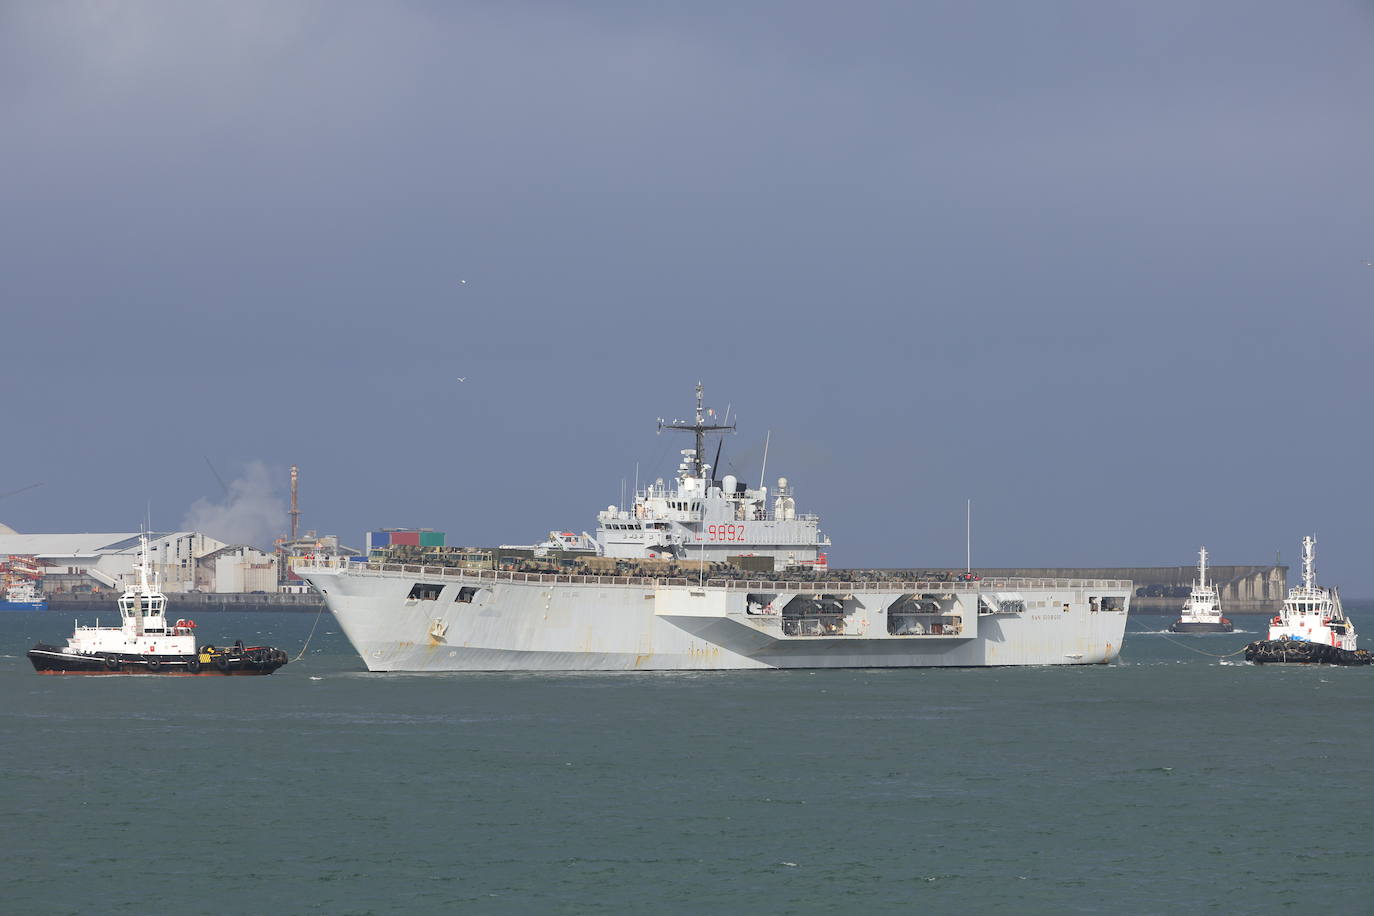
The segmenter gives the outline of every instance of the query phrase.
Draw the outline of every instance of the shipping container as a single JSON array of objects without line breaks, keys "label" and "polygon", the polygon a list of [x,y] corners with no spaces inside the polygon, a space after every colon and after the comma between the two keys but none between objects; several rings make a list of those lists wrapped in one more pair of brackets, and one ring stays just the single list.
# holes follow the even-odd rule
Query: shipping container
[{"label": "shipping container", "polygon": [[424,531],[419,534],[419,545],[423,547],[441,547],[445,546],[445,532]]},{"label": "shipping container", "polygon": [[390,545],[390,533],[386,531],[374,531],[369,534],[369,540],[368,545],[370,549],[374,549],[386,547]]},{"label": "shipping container", "polygon": [[393,546],[420,546],[420,532],[416,531],[394,531],[390,533],[390,544]]}]

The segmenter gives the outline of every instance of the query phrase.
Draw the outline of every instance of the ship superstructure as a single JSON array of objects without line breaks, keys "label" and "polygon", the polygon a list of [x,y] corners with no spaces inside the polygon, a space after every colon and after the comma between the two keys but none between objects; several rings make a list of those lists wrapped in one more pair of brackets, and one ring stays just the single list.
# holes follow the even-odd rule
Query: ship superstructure
[{"label": "ship superstructure", "polygon": [[1179,619],[1168,628],[1175,633],[1233,632],[1233,623],[1221,614],[1218,596],[1215,588],[1207,582],[1207,563],[1208,553],[1204,545],[1199,552],[1198,578],[1194,583]]},{"label": "ship superstructure", "polygon": [[682,450],[676,475],[667,485],[662,478],[635,492],[632,506],[623,508],[612,505],[599,513],[596,539],[604,556],[619,558],[667,558],[722,562],[733,556],[772,557],[776,567],[826,567],[825,549],[831,543],[819,530],[819,516],[797,513],[795,496],[786,477],[780,478],[771,496],[766,485],[752,488],[732,474],[716,477],[717,469],[705,461],[706,434],[733,431],[736,426],[726,420],[716,424],[713,413],[704,407],[703,386],[697,384],[694,422],[659,421],[659,429],[693,432],[696,446]]},{"label": "ship superstructure", "polygon": [[[642,670],[1089,664],[1112,661],[1120,650],[1132,586],[1127,580],[907,578],[818,570],[830,541],[820,534],[818,517],[797,514],[792,491],[784,481],[774,493],[742,484],[728,475],[718,480],[704,458],[704,436],[734,428],[704,409],[699,385],[694,423],[660,423],[660,428],[693,431],[696,447],[684,451],[676,480],[636,491],[633,507],[600,512],[596,544],[606,557],[644,558],[646,568],[666,555],[680,565],[671,575],[596,575],[430,565],[373,557],[366,563],[317,558],[294,570],[320,592],[369,670],[430,672],[464,670]],[[771,558],[777,569],[745,573],[710,561],[749,556]],[[682,575],[681,566],[695,562],[697,575]]]},{"label": "ship superstructure", "polygon": [[1346,650],[1356,649],[1357,638],[1353,624],[1344,614],[1338,590],[1334,588],[1323,588],[1317,585],[1315,570],[1315,536],[1309,535],[1302,539],[1302,584],[1292,588],[1284,602],[1280,614],[1271,619],[1268,634],[1270,640],[1286,639],[1319,643]]}]

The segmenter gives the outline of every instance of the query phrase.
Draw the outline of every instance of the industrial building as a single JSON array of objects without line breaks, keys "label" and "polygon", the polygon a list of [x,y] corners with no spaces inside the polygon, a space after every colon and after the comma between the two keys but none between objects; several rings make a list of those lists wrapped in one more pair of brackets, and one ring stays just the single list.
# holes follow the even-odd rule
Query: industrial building
[{"label": "industrial building", "polygon": [[[45,534],[24,534],[0,524],[0,555],[33,556],[43,568],[42,591],[47,596],[123,590],[131,584],[139,552],[140,532]],[[164,592],[209,592],[276,591],[276,556],[245,545],[230,545],[199,532],[149,532],[150,566]]]},{"label": "industrial building", "polygon": [[248,545],[226,545],[197,559],[196,564],[196,588],[202,592],[223,593],[272,593],[278,590],[278,559],[276,555]]}]

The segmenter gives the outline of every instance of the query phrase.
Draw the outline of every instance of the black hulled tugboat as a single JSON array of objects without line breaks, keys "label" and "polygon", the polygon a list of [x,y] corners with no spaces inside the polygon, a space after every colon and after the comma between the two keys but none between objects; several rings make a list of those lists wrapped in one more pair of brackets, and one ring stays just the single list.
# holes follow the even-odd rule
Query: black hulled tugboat
[{"label": "black hulled tugboat", "polygon": [[1245,660],[1257,663],[1368,665],[1374,658],[1367,650],[1357,648],[1357,636],[1352,622],[1344,615],[1338,590],[1317,587],[1315,573],[1315,537],[1305,536],[1303,540],[1303,585],[1291,588],[1280,614],[1271,619],[1267,639],[1251,643],[1246,647]]},{"label": "black hulled tugboat", "polygon": [[77,626],[64,648],[38,642],[27,654],[36,671],[43,674],[162,674],[186,676],[267,675],[289,662],[285,651],[267,646],[244,646],[241,641],[229,648],[197,645],[194,621],[180,620],[169,626],[166,621],[166,597],[150,582],[146,535],[142,538],[137,587],[129,587],[117,601],[122,620],[120,627]]}]

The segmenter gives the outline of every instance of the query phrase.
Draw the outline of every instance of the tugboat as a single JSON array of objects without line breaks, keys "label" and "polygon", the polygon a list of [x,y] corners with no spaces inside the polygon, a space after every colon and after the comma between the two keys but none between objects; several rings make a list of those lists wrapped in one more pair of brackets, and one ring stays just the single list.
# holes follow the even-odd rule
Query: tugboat
[{"label": "tugboat", "polygon": [[1234,628],[1232,622],[1220,613],[1218,598],[1215,588],[1206,582],[1206,565],[1208,554],[1204,545],[1199,552],[1198,580],[1194,584],[1186,603],[1182,609],[1180,619],[1170,626],[1169,631],[1177,633],[1231,632]]},{"label": "tugboat", "polygon": [[194,621],[179,619],[169,627],[165,619],[166,599],[156,584],[150,586],[147,534],[142,536],[137,588],[131,585],[117,601],[123,624],[117,627],[76,626],[66,648],[37,643],[26,655],[40,674],[163,674],[187,676],[200,675],[267,675],[289,662],[287,654],[279,649],[262,646],[245,647],[240,640],[231,649],[196,645]]},{"label": "tugboat", "polygon": [[1246,647],[1245,660],[1260,663],[1325,663],[1339,665],[1368,665],[1374,659],[1367,650],[1356,648],[1357,636],[1352,622],[1344,615],[1338,590],[1317,587],[1315,579],[1315,536],[1304,536],[1302,585],[1291,589],[1280,613],[1271,619],[1267,639],[1251,643]]}]

